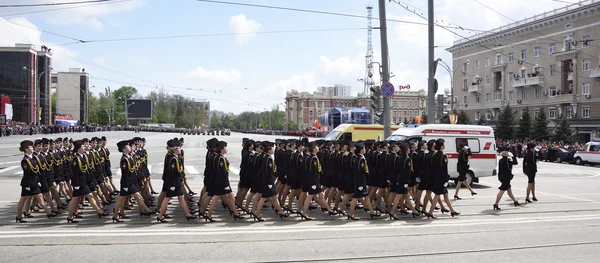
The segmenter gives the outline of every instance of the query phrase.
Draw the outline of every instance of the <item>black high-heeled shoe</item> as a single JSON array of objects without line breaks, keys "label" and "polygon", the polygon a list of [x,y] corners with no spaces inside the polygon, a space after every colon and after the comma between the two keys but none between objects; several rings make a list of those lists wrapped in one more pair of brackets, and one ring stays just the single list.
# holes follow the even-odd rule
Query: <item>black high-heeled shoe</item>
[{"label": "black high-heeled shoe", "polygon": [[328,209],[326,208],[321,208],[321,210],[323,213],[328,211]]},{"label": "black high-heeled shoe", "polygon": [[103,212],[105,213],[97,213],[98,218],[102,218],[103,216],[107,216],[110,214],[106,211]]},{"label": "black high-heeled shoe", "polygon": [[194,215],[190,215],[192,216],[186,216],[186,220],[189,221],[195,219],[199,218],[198,217]]},{"label": "black high-heeled shoe", "polygon": [[253,219],[255,221],[262,222],[266,220],[262,219],[262,217],[255,216]]},{"label": "black high-heeled shoe", "polygon": [[278,211],[276,211],[276,213],[280,218],[282,221],[285,216],[285,218],[289,217],[290,214],[288,213],[281,213]]},{"label": "black high-heeled shoe", "polygon": [[529,199],[525,199],[526,203],[531,203],[533,202]]},{"label": "black high-heeled shoe", "polygon": [[539,200],[535,197],[533,197],[532,200],[533,201],[537,202]]},{"label": "black high-heeled shoe", "polygon": [[347,219],[355,221],[358,221],[359,219],[353,216],[349,215],[347,215]]},{"label": "black high-heeled shoe", "polygon": [[494,204],[493,206],[493,210],[501,210],[497,204]]},{"label": "black high-heeled shoe", "polygon": [[212,222],[216,222],[216,220],[214,220],[211,216],[210,218],[207,214],[204,218],[206,223],[206,221]]},{"label": "black high-heeled shoe", "polygon": [[477,193],[475,192],[471,192],[472,197],[473,196],[477,195]]},{"label": "black high-heeled shoe", "polygon": [[429,220],[429,218],[434,219],[439,219],[437,217],[430,213],[427,213],[426,215]]},{"label": "black high-heeled shoe", "polygon": [[226,204],[222,203],[223,210],[224,209],[228,209],[228,206]]},{"label": "black high-heeled shoe", "polygon": [[114,222],[118,223],[123,222],[125,222],[113,216],[112,219],[113,224]]},{"label": "black high-heeled shoe", "polygon": [[336,211],[328,211],[328,215],[331,216],[339,215],[338,214],[338,212]]},{"label": "black high-heeled shoe", "polygon": [[515,207],[522,205],[517,201],[513,201],[515,202],[513,203]]},{"label": "black high-heeled shoe", "polygon": [[24,221],[22,217],[15,217],[16,223],[27,223],[27,222],[25,219]]},{"label": "black high-heeled shoe", "polygon": [[167,223],[170,221],[168,221],[163,218],[162,219],[157,216],[156,218],[157,222],[163,223]]},{"label": "black high-heeled shoe", "polygon": [[76,213],[78,214],[73,214],[73,217],[78,218],[83,218],[82,213]]},{"label": "black high-heeled shoe", "polygon": [[460,212],[451,212],[450,214],[452,217],[457,216],[461,214]]},{"label": "black high-heeled shoe", "polygon": [[374,214],[369,213],[369,214],[372,219],[376,217],[378,218],[381,217],[381,213],[377,212]]},{"label": "black high-heeled shoe", "polygon": [[450,212],[450,210],[443,208],[445,209],[441,209],[442,214]]},{"label": "black high-heeled shoe", "polygon": [[241,216],[238,212],[237,216],[236,214],[232,214],[233,217],[236,222],[237,220],[238,219],[243,219],[246,217]]},{"label": "black high-heeled shoe", "polygon": [[71,218],[68,218],[67,216],[67,222],[70,223],[77,223],[80,222]]},{"label": "black high-heeled shoe", "polygon": [[152,215],[150,213],[146,212],[140,212],[140,217],[149,217]]},{"label": "black high-heeled shoe", "polygon": [[421,214],[417,211],[416,213],[414,212],[411,213],[413,218],[419,217]]},{"label": "black high-heeled shoe", "polygon": [[408,211],[404,210],[400,210],[400,213],[403,215],[407,215],[410,213]]},{"label": "black high-heeled shoe", "polygon": [[128,219],[131,217],[126,216],[128,215],[122,214],[118,214],[118,218],[121,219]]},{"label": "black high-heeled shoe", "polygon": [[23,216],[26,218],[34,218],[34,216],[29,213],[23,212]]},{"label": "black high-heeled shoe", "polygon": [[46,214],[47,218],[50,219],[53,217],[57,216],[56,215],[52,213],[48,213],[50,214]]},{"label": "black high-heeled shoe", "polygon": [[310,221],[314,219],[307,216],[302,213],[300,213],[302,219],[305,220]]},{"label": "black high-heeled shoe", "polygon": [[454,194],[454,199],[457,200],[462,200],[459,196],[455,195]]},{"label": "black high-heeled shoe", "polygon": [[395,220],[399,220],[399,218],[395,216],[390,213],[387,215],[389,215],[389,219],[392,220],[392,219]]}]

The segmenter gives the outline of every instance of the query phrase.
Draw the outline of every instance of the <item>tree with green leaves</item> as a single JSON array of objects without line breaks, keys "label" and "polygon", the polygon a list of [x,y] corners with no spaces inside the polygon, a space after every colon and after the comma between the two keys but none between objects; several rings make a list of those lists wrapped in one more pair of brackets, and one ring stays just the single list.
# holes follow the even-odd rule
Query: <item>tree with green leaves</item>
[{"label": "tree with green leaves", "polygon": [[572,140],[572,131],[570,127],[570,124],[566,118],[562,118],[560,125],[555,127],[554,132],[552,138],[555,142],[562,142],[560,141],[567,142],[571,142]]},{"label": "tree with green leaves", "polygon": [[514,128],[514,113],[512,109],[508,103],[505,108],[498,113],[498,124],[495,131],[496,137],[506,140],[514,138],[515,129]]},{"label": "tree with green leaves", "polygon": [[539,112],[538,116],[535,117],[533,128],[532,138],[538,140],[548,140],[550,136],[548,128],[548,120],[545,113],[545,109],[541,108]]},{"label": "tree with green leaves", "polygon": [[422,124],[427,124],[428,122],[428,115],[426,114],[424,114],[421,116],[422,120]]},{"label": "tree with green leaves", "polygon": [[487,123],[487,121],[485,117],[485,114],[480,114],[480,116],[476,123],[478,125],[483,125]]},{"label": "tree with green leaves", "polygon": [[519,120],[516,134],[515,138],[522,140],[530,138],[530,135],[532,131],[531,128],[531,116],[528,107],[526,107],[522,112],[521,119]]},{"label": "tree with green leaves", "polygon": [[407,118],[405,117],[403,121],[404,124],[408,124],[409,122]]},{"label": "tree with green leaves", "polygon": [[458,119],[457,124],[471,124],[471,122],[467,114],[464,110],[461,110],[458,115]]}]

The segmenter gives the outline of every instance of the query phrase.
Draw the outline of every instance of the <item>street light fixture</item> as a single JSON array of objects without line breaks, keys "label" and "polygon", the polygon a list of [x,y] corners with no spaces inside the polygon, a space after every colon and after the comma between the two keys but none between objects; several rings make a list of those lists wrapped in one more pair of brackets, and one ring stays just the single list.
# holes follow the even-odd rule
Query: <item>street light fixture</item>
[{"label": "street light fixture", "polygon": [[[33,106],[37,113],[38,104],[37,97],[37,93],[40,87],[41,77],[47,72],[53,70],[53,68],[51,67],[49,67],[45,70],[38,74],[36,74],[36,72],[30,69],[25,66],[24,65],[22,69],[25,71],[28,71],[36,75],[37,79],[36,77],[37,82],[35,84],[35,88],[33,96],[34,100],[34,104]],[[39,119],[36,114],[34,121],[33,119],[34,124],[39,124]]]},{"label": "street light fixture", "polygon": [[[449,65],[443,61],[441,60],[443,59],[439,58],[435,61],[437,61],[441,63],[437,65],[441,65],[448,73],[450,77],[450,81],[451,97],[451,109],[453,112],[454,108],[454,102],[455,104],[454,97],[453,78],[453,77],[455,73],[460,67],[455,68],[457,69],[451,70]],[[462,66],[464,63],[460,65]]]},{"label": "street light fixture", "polygon": [[131,102],[131,103],[126,105],[126,112],[125,110],[126,117],[125,115],[126,121],[126,125],[124,126],[128,127],[129,126],[128,119],[128,109],[131,105],[135,105],[135,102]]}]

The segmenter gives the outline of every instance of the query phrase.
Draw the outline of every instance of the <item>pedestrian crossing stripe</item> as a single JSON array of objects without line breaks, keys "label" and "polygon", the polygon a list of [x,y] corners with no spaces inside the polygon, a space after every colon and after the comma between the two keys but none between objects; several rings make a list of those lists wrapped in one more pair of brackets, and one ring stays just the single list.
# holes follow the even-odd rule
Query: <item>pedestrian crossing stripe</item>
[{"label": "pedestrian crossing stripe", "polygon": [[[7,166],[9,167],[1,168],[0,170],[0,174],[11,174],[16,176],[21,174],[22,176],[23,172],[20,166]],[[204,167],[185,166],[185,171],[186,175],[201,175],[201,171],[203,171]],[[121,169],[117,167],[112,167],[111,170],[113,175],[117,175],[120,176],[121,174]],[[239,168],[237,168],[230,166],[230,168],[231,174],[235,174],[238,175],[240,171],[239,172]],[[147,167],[152,175],[152,166]],[[158,173],[162,173],[162,170],[159,172]]]}]

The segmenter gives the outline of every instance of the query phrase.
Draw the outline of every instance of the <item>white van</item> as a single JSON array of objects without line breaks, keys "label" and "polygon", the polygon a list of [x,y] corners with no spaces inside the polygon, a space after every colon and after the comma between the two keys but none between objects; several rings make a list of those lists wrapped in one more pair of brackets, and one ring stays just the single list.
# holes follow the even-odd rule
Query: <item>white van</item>
[{"label": "white van", "polygon": [[450,124],[429,124],[420,126],[413,128],[402,128],[395,131],[387,140],[412,142],[422,140],[427,141],[440,138],[445,140],[445,153],[448,157],[449,161],[448,167],[450,178],[454,179],[458,177],[457,167],[458,153],[458,144],[466,144],[471,149],[472,153],[470,160],[470,168],[467,174],[467,179],[468,183],[479,182],[479,177],[495,176],[497,173],[497,163],[496,146],[494,132],[492,128],[487,126]]}]

